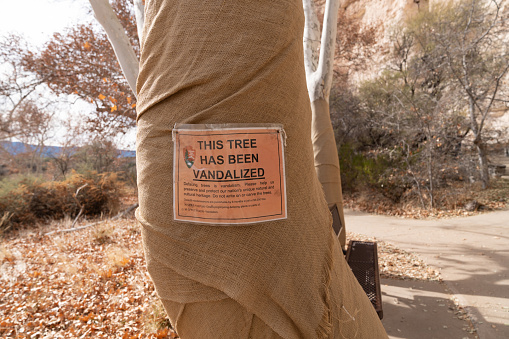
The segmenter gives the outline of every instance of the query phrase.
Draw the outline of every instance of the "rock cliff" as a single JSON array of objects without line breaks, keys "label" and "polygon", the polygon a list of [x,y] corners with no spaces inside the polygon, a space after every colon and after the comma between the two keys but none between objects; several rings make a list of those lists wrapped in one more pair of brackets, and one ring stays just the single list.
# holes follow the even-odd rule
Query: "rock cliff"
[{"label": "rock cliff", "polygon": [[[375,45],[370,48],[376,49],[374,54],[366,69],[349,72],[349,81],[354,85],[366,79],[372,78],[381,72],[385,68],[387,58],[392,48],[389,37],[394,28],[421,11],[428,11],[435,5],[442,3],[449,0],[342,0],[340,7],[344,12],[345,16],[352,19],[362,27],[373,26],[377,27],[377,41]],[[493,118],[493,127],[500,129],[505,129],[509,130],[509,114],[508,112],[509,104],[498,105],[492,114]],[[508,0],[501,1],[502,15],[509,17],[509,9]],[[502,91],[509,95],[509,73],[504,82]],[[509,141],[509,136],[504,136],[502,139]],[[505,38],[509,41],[509,36]]]},{"label": "rock cliff", "polygon": [[389,36],[394,27],[402,23],[410,17],[416,14],[420,11],[429,9],[430,3],[437,0],[342,0],[341,9],[345,12],[345,16],[353,19],[361,25],[361,27],[374,26],[377,28],[377,41],[376,45],[372,47],[377,51],[373,57],[372,61],[366,70],[355,72],[351,74],[350,81],[357,82],[364,80],[377,74],[383,67],[386,57],[389,53],[391,48],[389,40]]}]

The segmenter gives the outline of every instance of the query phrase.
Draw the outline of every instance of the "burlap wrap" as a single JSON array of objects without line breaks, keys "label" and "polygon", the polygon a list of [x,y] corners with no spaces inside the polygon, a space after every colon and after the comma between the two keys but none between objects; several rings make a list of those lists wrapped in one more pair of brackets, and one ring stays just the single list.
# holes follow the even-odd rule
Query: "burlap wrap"
[{"label": "burlap wrap", "polygon": [[[147,0],[145,25],[138,82],[138,113],[137,162],[140,206],[136,215],[141,224],[148,270],[173,322],[184,339],[197,337],[189,328],[200,328],[200,338],[225,338],[272,337],[257,326],[270,328],[274,337],[293,338],[386,338],[385,333],[370,303],[348,268],[331,229],[330,215],[314,170],[312,147],[310,143],[310,105],[306,90],[302,46],[303,16],[301,0],[172,0]],[[172,212],[172,163],[173,159],[172,128],[175,123],[199,124],[216,123],[282,123],[287,134],[286,163],[288,201],[288,219],[241,226],[216,226],[174,222]],[[245,322],[246,315],[253,315],[247,331],[236,334],[223,323],[208,321],[208,315],[214,314],[229,302],[235,302],[243,311],[227,316],[232,324]],[[192,305],[187,312],[184,305]]]}]

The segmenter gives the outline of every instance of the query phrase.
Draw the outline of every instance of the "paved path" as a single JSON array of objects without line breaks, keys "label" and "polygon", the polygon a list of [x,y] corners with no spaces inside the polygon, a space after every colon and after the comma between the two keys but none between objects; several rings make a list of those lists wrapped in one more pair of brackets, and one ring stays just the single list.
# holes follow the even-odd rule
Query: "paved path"
[{"label": "paved path", "polygon": [[456,310],[451,293],[445,285],[437,282],[389,280],[382,279],[382,296],[384,316],[382,322],[388,334],[390,339],[474,339],[475,335],[470,321],[464,319],[467,315]]},{"label": "paved path", "polygon": [[[347,210],[345,216],[348,231],[375,237],[395,245],[400,248],[417,254],[432,266],[439,269],[448,288],[467,310],[478,332],[480,339],[492,339],[509,338],[509,210],[487,213],[471,217],[435,220],[411,220],[373,215]],[[412,288],[407,284],[394,289],[395,282],[383,281],[384,299],[384,308],[384,325],[391,322],[391,311],[390,298],[398,296],[406,288]],[[392,338],[420,338],[415,336],[397,336],[397,333],[389,333]],[[436,335],[421,338],[456,338],[456,336],[447,336],[444,332],[444,336]],[[472,337],[466,334],[459,339]],[[391,297],[389,293],[396,294]]]}]

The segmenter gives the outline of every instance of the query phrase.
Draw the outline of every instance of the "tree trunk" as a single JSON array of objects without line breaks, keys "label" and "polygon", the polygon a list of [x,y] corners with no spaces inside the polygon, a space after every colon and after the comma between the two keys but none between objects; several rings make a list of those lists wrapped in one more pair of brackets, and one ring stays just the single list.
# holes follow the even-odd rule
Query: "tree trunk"
[{"label": "tree trunk", "polygon": [[[325,7],[324,22],[321,39],[320,56],[318,60],[318,51],[319,23],[317,19],[312,0],[304,0],[303,4],[306,17],[306,24],[304,36],[306,74],[313,115],[312,120],[312,137],[315,153],[315,168],[319,179],[322,185],[329,208],[337,206],[343,228],[339,236],[341,246],[344,247],[346,242],[346,235],[342,196],[338,154],[331,122],[328,102],[332,85],[332,80],[339,0],[327,0]],[[105,30],[115,51],[120,64],[133,92],[136,93],[136,81],[139,70],[138,60],[119,21],[107,0],[89,0],[95,13],[96,18]],[[141,41],[144,18],[144,6],[142,0],[135,0],[135,13],[138,26],[138,34]]]},{"label": "tree trunk", "polygon": [[480,129],[476,119],[475,109],[475,104],[472,98],[469,96],[469,108],[470,126],[472,131],[474,135],[474,145],[476,146],[478,154],[480,177],[481,175],[482,188],[485,189],[489,186],[489,177],[488,164],[485,146],[482,138]]},{"label": "tree trunk", "polygon": [[312,0],[304,0],[303,3],[305,15],[304,48],[307,85],[311,103],[312,113],[312,138],[314,154],[315,169],[324,192],[329,208],[337,206],[342,226],[339,236],[340,244],[344,248],[346,244],[346,234],[338,153],[333,129],[330,118],[329,99],[332,82],[335,45],[339,4],[339,0],[327,0],[325,5],[324,22],[321,37],[321,42],[318,46],[319,24]]},{"label": "tree trunk", "polygon": [[134,0],[134,7],[135,15],[137,26],[137,30],[139,41],[141,42],[143,36],[144,16],[144,1],[142,0]]},{"label": "tree trunk", "polygon": [[475,137],[474,143],[477,149],[479,162],[482,187],[484,189],[488,188],[490,179],[489,176],[488,163],[485,145],[484,144],[482,140],[480,135],[479,135]]},{"label": "tree trunk", "polygon": [[317,99],[311,103],[312,113],[312,120],[311,137],[313,145],[315,169],[324,192],[326,200],[330,208],[337,206],[343,228],[338,236],[342,247],[346,245],[346,236],[341,181],[338,153],[333,130],[330,118],[329,103],[323,99]]},{"label": "tree trunk", "polygon": [[121,24],[108,1],[109,0],[89,0],[90,4],[91,4],[96,18],[106,32],[111,44],[113,47],[118,60],[124,74],[134,94],[136,95],[136,83],[139,71],[139,63],[137,57]]},{"label": "tree trunk", "polygon": [[430,149],[428,151],[428,174],[429,186],[430,206],[431,211],[434,207],[434,177],[433,173],[434,167],[433,159],[432,150],[433,145],[430,145]]}]

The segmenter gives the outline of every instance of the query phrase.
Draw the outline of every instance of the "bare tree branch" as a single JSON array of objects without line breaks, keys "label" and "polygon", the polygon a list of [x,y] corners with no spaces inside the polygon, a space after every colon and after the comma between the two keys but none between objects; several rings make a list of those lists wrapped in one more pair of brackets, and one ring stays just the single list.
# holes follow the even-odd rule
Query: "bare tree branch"
[{"label": "bare tree branch", "polygon": [[107,0],[89,0],[92,6],[97,21],[103,26],[114,49],[118,60],[122,68],[122,70],[131,88],[132,92],[136,95],[136,82],[139,71],[139,62],[132,46],[121,24],[111,6]]}]

